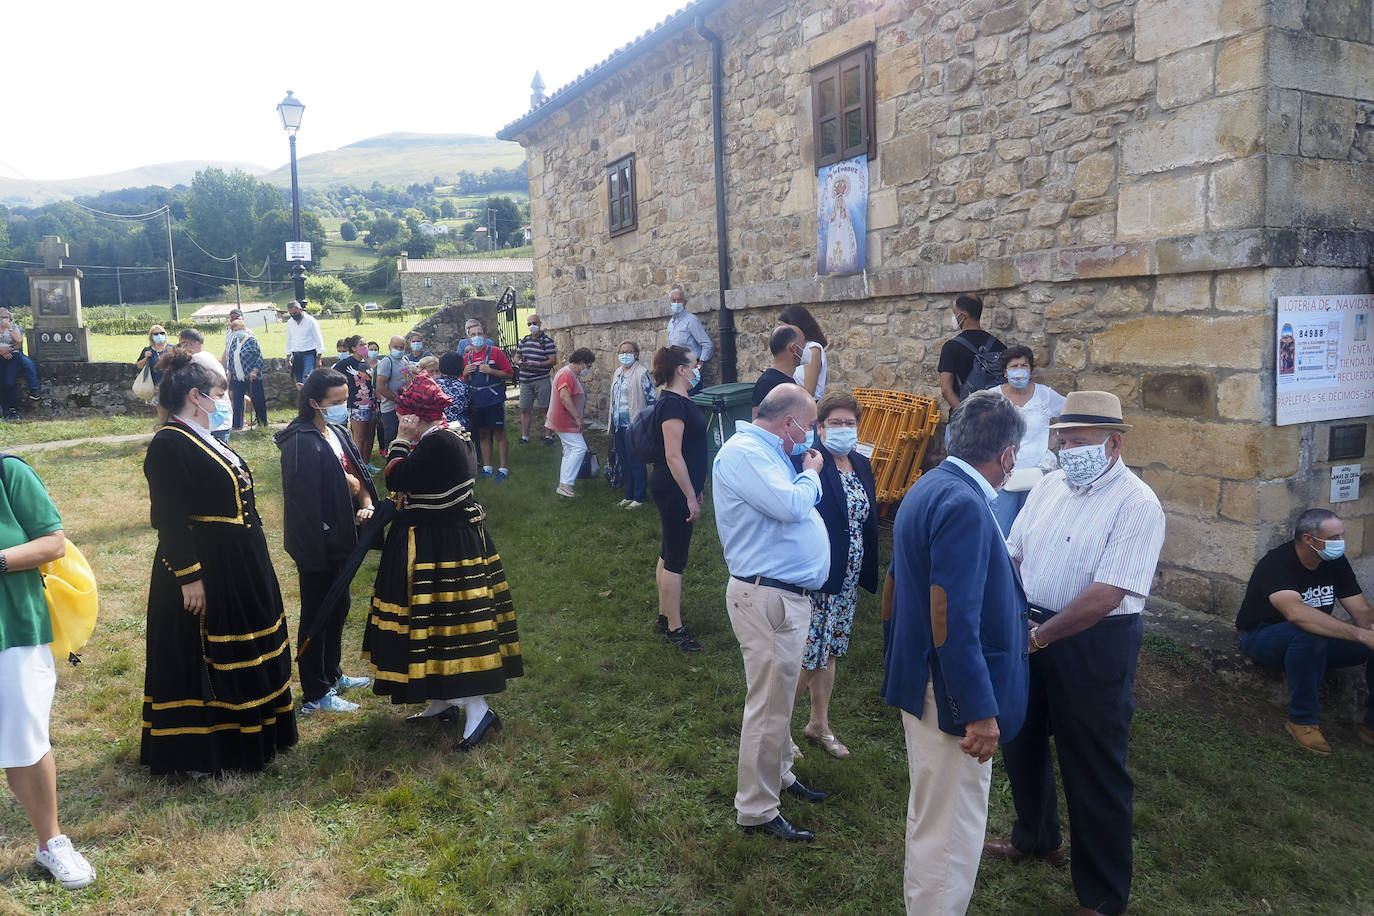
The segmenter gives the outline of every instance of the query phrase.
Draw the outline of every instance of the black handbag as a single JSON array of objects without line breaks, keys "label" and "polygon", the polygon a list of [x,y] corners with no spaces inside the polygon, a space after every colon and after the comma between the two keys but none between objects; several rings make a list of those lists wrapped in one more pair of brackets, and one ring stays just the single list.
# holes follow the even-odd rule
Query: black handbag
[{"label": "black handbag", "polygon": [[592,479],[599,476],[601,470],[599,460],[596,454],[589,449],[584,455],[578,474],[578,479]]},{"label": "black handbag", "polygon": [[624,475],[618,451],[613,446],[609,451],[603,473],[607,482],[612,489],[619,489],[623,484]]}]

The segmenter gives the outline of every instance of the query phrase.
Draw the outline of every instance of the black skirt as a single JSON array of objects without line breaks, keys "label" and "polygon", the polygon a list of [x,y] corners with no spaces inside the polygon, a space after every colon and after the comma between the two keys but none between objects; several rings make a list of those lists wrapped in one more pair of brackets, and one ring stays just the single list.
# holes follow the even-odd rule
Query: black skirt
[{"label": "black skirt", "polygon": [[421,511],[404,512],[389,531],[383,550],[363,640],[363,656],[373,668],[375,692],[399,704],[487,695],[504,691],[507,680],[523,674],[515,613],[501,559],[481,523],[443,524],[414,524]]},{"label": "black skirt", "polygon": [[281,750],[297,743],[297,731],[291,691],[292,660],[282,600],[265,540],[248,490],[244,514],[250,525],[198,523],[190,531],[201,566],[207,606],[203,616],[184,609],[182,590],[160,549],[155,558],[149,593],[147,632],[147,653],[140,762],[156,774],[192,770],[210,773],[260,770]]}]

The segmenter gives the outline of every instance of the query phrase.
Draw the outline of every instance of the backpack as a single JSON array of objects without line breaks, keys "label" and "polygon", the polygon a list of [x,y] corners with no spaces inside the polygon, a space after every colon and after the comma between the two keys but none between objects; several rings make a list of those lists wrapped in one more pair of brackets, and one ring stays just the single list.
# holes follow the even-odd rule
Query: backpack
[{"label": "backpack", "polygon": [[990,335],[983,345],[976,348],[966,339],[958,335],[953,340],[970,351],[974,357],[972,369],[959,387],[958,396],[962,400],[974,392],[998,386],[1006,380],[1002,365],[1002,351],[992,350],[992,344],[1000,342]]},{"label": "backpack", "polygon": [[[74,666],[80,664],[80,652],[94,630],[98,607],[98,591],[93,571],[79,549],[69,540],[65,540],[66,554],[62,557],[44,564],[39,569],[54,638],[50,648],[56,661],[64,657]],[[0,467],[5,458],[23,459],[7,454],[0,454]],[[0,486],[3,486],[3,473],[0,473]]]},{"label": "backpack", "polygon": [[[468,382],[470,403],[474,406],[481,408],[493,407],[505,403],[505,380],[475,373],[474,378],[484,378],[488,380],[480,383]],[[492,349],[493,345],[488,342],[486,346],[485,358],[474,365],[492,364]],[[467,362],[465,357],[465,366],[475,364]]]},{"label": "backpack", "polygon": [[664,461],[664,446],[662,438],[662,428],[657,416],[657,407],[663,400],[661,396],[656,402],[643,408],[634,416],[630,425],[627,437],[630,452],[636,461],[642,464],[659,463]]}]

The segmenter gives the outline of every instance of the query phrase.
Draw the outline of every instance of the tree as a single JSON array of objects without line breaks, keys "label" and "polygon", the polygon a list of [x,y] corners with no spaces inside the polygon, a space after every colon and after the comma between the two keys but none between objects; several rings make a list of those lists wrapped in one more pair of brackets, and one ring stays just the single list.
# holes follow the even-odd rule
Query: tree
[{"label": "tree", "polygon": [[364,240],[368,246],[375,249],[397,238],[403,230],[404,224],[395,218],[383,216],[375,219],[371,222],[371,227]]},{"label": "tree", "polygon": [[486,204],[486,211],[481,216],[480,223],[489,227],[495,234],[497,245],[518,244],[516,237],[521,227],[520,208],[511,198],[503,196],[488,197]]},{"label": "tree", "polygon": [[341,241],[351,242],[356,240],[358,236],[357,230],[354,224],[348,220],[340,224],[339,234]]},{"label": "tree", "polygon": [[327,309],[338,310],[346,306],[352,295],[350,288],[336,276],[315,274],[305,277],[306,299]]},{"label": "tree", "polygon": [[434,252],[436,245],[433,239],[419,232],[414,232],[410,236],[404,249],[410,258],[425,258],[431,256]]},{"label": "tree", "polygon": [[440,203],[440,217],[447,219],[452,219],[457,217],[457,208],[454,202],[451,198],[445,198]]}]

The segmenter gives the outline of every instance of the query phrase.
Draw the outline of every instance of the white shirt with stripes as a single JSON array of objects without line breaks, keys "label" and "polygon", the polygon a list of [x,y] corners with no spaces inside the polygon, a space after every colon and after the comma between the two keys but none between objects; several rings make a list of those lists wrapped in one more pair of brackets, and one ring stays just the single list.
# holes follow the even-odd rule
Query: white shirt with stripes
[{"label": "white shirt with stripes", "polygon": [[1165,533],[1165,518],[1155,493],[1118,459],[1102,476],[1083,488],[1068,484],[1061,470],[1045,475],[1031,492],[1007,539],[1012,558],[1018,562],[1028,601],[1057,612],[1062,610],[1093,582],[1122,588],[1127,596],[1108,616],[1140,614],[1151,587]]}]

